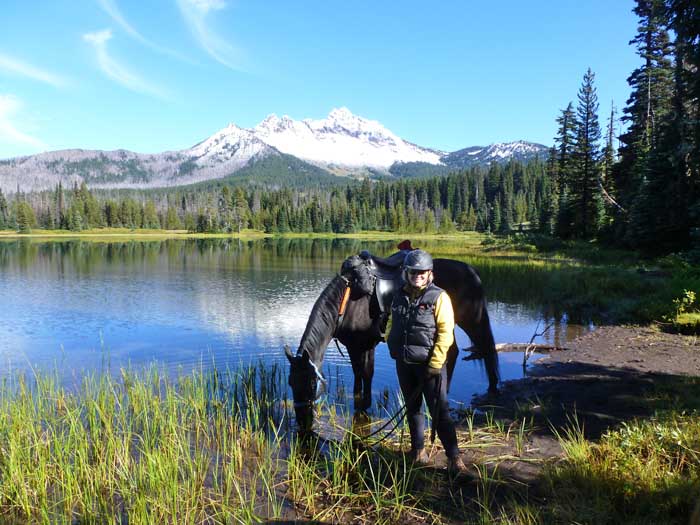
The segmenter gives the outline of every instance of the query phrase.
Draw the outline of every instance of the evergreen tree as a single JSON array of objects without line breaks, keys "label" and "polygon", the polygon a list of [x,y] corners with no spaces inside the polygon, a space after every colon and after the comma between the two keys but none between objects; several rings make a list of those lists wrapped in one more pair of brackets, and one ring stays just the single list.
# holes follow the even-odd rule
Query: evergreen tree
[{"label": "evergreen tree", "polygon": [[641,246],[649,236],[657,219],[655,212],[657,197],[653,192],[659,181],[650,181],[651,157],[656,155],[662,131],[672,108],[673,86],[672,49],[667,31],[668,17],[664,0],[637,0],[634,11],[640,18],[637,35],[630,43],[635,46],[643,64],[633,71],[628,80],[632,90],[621,119],[629,125],[627,131],[621,135],[620,166],[615,172],[615,186],[620,205],[628,214],[617,214],[617,231],[632,245]]},{"label": "evergreen tree", "polygon": [[599,182],[600,172],[600,153],[599,142],[601,135],[598,119],[598,107],[597,96],[594,84],[595,75],[589,68],[584,76],[583,82],[578,94],[578,102],[576,116],[576,136],[573,151],[572,179],[569,188],[570,193],[567,204],[572,212],[573,226],[573,235],[591,239],[597,232],[602,222],[603,209],[601,188]]},{"label": "evergreen tree", "polygon": [[8,228],[9,224],[9,214],[7,200],[0,188],[0,230]]},{"label": "evergreen tree", "polygon": [[170,230],[180,230],[183,226],[178,216],[176,209],[173,207],[168,207],[166,215],[165,225],[165,229]]},{"label": "evergreen tree", "polygon": [[556,169],[551,171],[557,176],[553,188],[556,193],[553,199],[558,205],[556,212],[556,234],[561,237],[570,237],[573,233],[573,222],[569,200],[574,177],[573,171],[574,163],[574,146],[576,138],[576,116],[573,105],[570,101],[566,108],[562,110],[560,115],[557,119],[558,131],[555,140],[557,155]]},{"label": "evergreen tree", "polygon": [[249,208],[247,199],[246,199],[244,191],[239,187],[234,190],[232,215],[235,229],[239,233],[248,226],[249,217],[251,212]]},{"label": "evergreen tree", "polygon": [[150,198],[146,203],[143,209],[143,214],[142,227],[150,229],[160,229],[160,223],[154,203]]},{"label": "evergreen tree", "polygon": [[69,208],[67,213],[68,217],[68,228],[69,230],[78,232],[84,230],[84,222],[81,209],[82,207],[81,203],[75,201]]},{"label": "evergreen tree", "polygon": [[36,218],[33,210],[25,200],[21,200],[19,201],[15,201],[14,205],[15,209],[16,224],[16,228],[19,233],[31,233],[32,228],[36,226]]},{"label": "evergreen tree", "polygon": [[669,217],[669,233],[681,247],[691,242],[696,249],[700,248],[700,7],[696,0],[668,0],[668,10],[670,27],[676,36],[674,43],[675,53],[673,116],[665,133],[664,150],[668,153],[669,171],[669,184],[666,201],[673,201],[673,208]]},{"label": "evergreen tree", "polygon": [[64,209],[65,205],[62,184],[59,180],[59,183],[56,189],[54,198],[55,200],[55,209],[54,222],[56,227],[62,229],[67,229],[67,222]]}]

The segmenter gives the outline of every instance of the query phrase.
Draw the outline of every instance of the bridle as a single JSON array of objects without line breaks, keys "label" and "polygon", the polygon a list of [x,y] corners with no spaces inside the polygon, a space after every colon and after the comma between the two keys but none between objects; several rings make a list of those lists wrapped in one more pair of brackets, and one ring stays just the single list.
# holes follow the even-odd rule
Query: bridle
[{"label": "bridle", "polygon": [[[309,356],[309,364],[312,368],[314,372],[316,381],[315,390],[313,398],[305,401],[295,401],[293,405],[296,410],[296,408],[313,407],[319,401],[322,391],[327,386],[327,381],[313,360]],[[295,357],[301,358],[300,354]]]}]

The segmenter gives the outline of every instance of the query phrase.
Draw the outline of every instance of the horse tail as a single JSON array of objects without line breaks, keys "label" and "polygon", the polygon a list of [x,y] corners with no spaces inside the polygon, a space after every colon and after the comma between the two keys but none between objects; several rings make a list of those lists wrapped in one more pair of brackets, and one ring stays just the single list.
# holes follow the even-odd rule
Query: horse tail
[{"label": "horse tail", "polygon": [[488,378],[489,384],[489,390],[496,390],[500,377],[498,356],[486,303],[485,297],[482,292],[478,307],[480,314],[477,318],[477,322],[474,335],[475,339],[473,342],[482,355]]},{"label": "horse tail", "polygon": [[467,317],[463,326],[477,351],[477,356],[483,360],[489,383],[489,390],[495,390],[500,378],[497,350],[489,316],[486,299],[482,284],[478,273],[473,267],[469,267],[467,277],[469,296],[462,299],[470,305],[466,310]]}]

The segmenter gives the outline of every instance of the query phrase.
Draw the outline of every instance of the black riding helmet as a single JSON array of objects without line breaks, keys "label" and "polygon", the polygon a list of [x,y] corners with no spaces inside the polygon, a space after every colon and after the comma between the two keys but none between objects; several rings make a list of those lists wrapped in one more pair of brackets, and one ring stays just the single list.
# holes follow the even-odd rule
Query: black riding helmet
[{"label": "black riding helmet", "polygon": [[406,270],[415,270],[420,271],[433,270],[433,260],[430,254],[422,250],[417,249],[408,253],[405,258],[403,265]]}]

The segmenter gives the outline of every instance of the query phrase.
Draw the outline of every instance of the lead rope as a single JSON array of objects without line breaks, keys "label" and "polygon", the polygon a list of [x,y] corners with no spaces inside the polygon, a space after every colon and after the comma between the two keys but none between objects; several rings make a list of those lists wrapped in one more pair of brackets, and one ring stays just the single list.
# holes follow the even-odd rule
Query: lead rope
[{"label": "lead rope", "polygon": [[[392,423],[392,421],[398,418],[391,429],[380,439],[370,445],[371,446],[377,446],[388,438],[398,427],[405,418],[407,414],[407,403],[405,402],[392,417],[381,426],[366,436],[358,436],[361,442],[366,442],[370,438],[376,435]],[[415,390],[410,398],[411,401],[414,401],[421,395],[423,387],[423,382]]]}]

